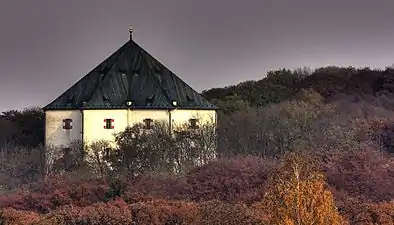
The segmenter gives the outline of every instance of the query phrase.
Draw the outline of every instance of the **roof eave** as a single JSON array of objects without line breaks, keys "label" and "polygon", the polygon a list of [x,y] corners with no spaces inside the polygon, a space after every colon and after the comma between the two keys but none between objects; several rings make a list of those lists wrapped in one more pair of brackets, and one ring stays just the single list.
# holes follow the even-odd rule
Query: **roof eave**
[{"label": "roof eave", "polygon": [[192,110],[218,110],[221,108],[215,107],[208,107],[194,106],[190,107],[184,106],[177,107],[159,106],[133,106],[129,107],[125,106],[94,106],[74,107],[69,107],[57,106],[59,107],[54,106],[50,106],[48,107],[44,107],[43,109],[44,111],[55,110],[98,110],[119,109],[150,109],[155,110],[153,109],[164,110],[168,110],[181,109],[187,110],[185,109]]}]

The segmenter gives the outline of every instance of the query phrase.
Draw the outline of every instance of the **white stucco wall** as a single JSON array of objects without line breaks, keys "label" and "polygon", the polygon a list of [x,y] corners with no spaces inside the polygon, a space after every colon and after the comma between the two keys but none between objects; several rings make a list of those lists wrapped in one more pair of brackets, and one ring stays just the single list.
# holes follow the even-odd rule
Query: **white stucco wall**
[{"label": "white stucco wall", "polygon": [[[178,109],[169,111],[167,110],[140,109],[131,110],[121,109],[113,109],[99,110],[93,109],[91,110],[83,110],[83,114],[80,110],[62,110],[46,111],[46,144],[57,146],[66,146],[75,141],[82,139],[82,130],[83,132],[83,140],[86,145],[95,141],[106,140],[115,145],[114,141],[115,139],[114,134],[124,131],[127,126],[132,126],[137,123],[142,123],[144,119],[149,118],[153,120],[153,124],[158,121],[163,121],[168,122],[171,114],[171,119],[173,128],[184,123],[189,123],[189,119],[194,118],[199,119],[200,124],[208,122],[215,122],[216,116],[216,110],[186,110]],[[73,128],[70,130],[63,130],[63,119],[73,119]],[[114,129],[104,129],[105,124],[104,119],[114,119]],[[82,114],[84,122],[82,124]]]},{"label": "white stucco wall", "polygon": [[[118,110],[114,109],[108,110],[83,110],[84,126],[84,143],[88,145],[93,142],[101,140],[105,140],[110,142],[110,143],[114,141],[114,134],[120,132],[124,131],[128,124],[127,117],[127,110],[121,109]],[[104,119],[114,119],[114,124],[113,122],[114,129],[104,129],[105,124]]]},{"label": "white stucco wall", "polygon": [[[118,109],[111,109],[107,110],[83,110],[84,120],[84,142],[87,144],[97,141],[102,140],[108,140],[113,146],[115,139],[114,134],[124,131],[128,126],[132,126],[137,123],[143,123],[144,119],[148,118],[153,120],[153,124],[157,121],[169,121],[169,115],[167,110],[146,110],[138,109],[134,110]],[[104,129],[105,124],[104,119],[114,119],[114,129]]]},{"label": "white stucco wall", "polygon": [[[45,132],[45,142],[46,146],[67,147],[74,141],[81,141],[82,135],[82,118],[80,110],[53,110],[51,111],[46,111],[45,114],[46,127]],[[63,129],[63,119],[72,119],[72,129],[68,130]]]},{"label": "white stucco wall", "polygon": [[147,109],[149,110],[143,109],[137,109],[135,110],[130,110],[130,116],[129,118],[130,126],[132,126],[137,123],[142,123],[144,119],[146,119],[148,118],[153,120],[153,124],[158,121],[163,121],[168,122],[169,120],[169,114],[168,110],[159,110]]},{"label": "white stucco wall", "polygon": [[189,123],[189,119],[193,118],[198,119],[200,125],[201,124],[208,123],[212,123],[210,122],[216,123],[216,111],[214,110],[193,110],[178,109],[171,111],[171,117],[172,125],[173,127],[182,126],[182,124]]}]

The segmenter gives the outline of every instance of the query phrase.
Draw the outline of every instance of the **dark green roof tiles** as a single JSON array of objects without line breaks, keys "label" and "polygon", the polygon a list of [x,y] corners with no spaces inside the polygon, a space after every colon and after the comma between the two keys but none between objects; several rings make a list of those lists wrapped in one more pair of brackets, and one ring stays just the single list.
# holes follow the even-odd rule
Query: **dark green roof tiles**
[{"label": "dark green roof tiles", "polygon": [[177,76],[155,59],[135,42],[130,40],[100,64],[47,106],[43,109],[78,109],[82,108],[89,109],[99,109],[128,108],[126,102],[132,101],[130,108],[149,109],[168,109],[175,108],[171,103],[174,100],[178,102],[176,108],[186,109],[217,109],[217,107],[209,102]]}]

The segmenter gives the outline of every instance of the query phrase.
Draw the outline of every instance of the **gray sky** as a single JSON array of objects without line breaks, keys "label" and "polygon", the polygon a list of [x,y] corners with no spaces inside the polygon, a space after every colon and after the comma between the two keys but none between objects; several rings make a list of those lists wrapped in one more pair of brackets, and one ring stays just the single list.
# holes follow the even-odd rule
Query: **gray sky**
[{"label": "gray sky", "polygon": [[35,106],[43,106],[58,96],[122,45],[128,40],[128,29],[131,24],[135,29],[134,40],[198,91],[211,88],[234,84],[246,80],[254,80],[263,78],[268,70],[279,68],[317,67],[326,65],[353,66],[357,67],[366,66],[383,68],[394,63],[394,0],[211,0],[67,0],[0,0],[0,111]]}]

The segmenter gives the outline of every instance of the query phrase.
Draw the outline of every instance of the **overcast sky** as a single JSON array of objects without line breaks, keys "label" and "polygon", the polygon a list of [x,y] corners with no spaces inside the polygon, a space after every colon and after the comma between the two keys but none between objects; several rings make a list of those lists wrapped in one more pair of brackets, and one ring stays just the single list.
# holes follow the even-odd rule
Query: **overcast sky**
[{"label": "overcast sky", "polygon": [[35,106],[44,106],[63,92],[116,50],[128,40],[128,29],[131,24],[135,29],[134,40],[198,91],[206,89],[239,83],[240,81],[263,78],[268,69],[287,68],[292,69],[304,66],[315,67],[331,65],[363,67],[367,66],[383,68],[394,63],[394,0],[179,0],[14,0],[0,0],[0,111]]}]

